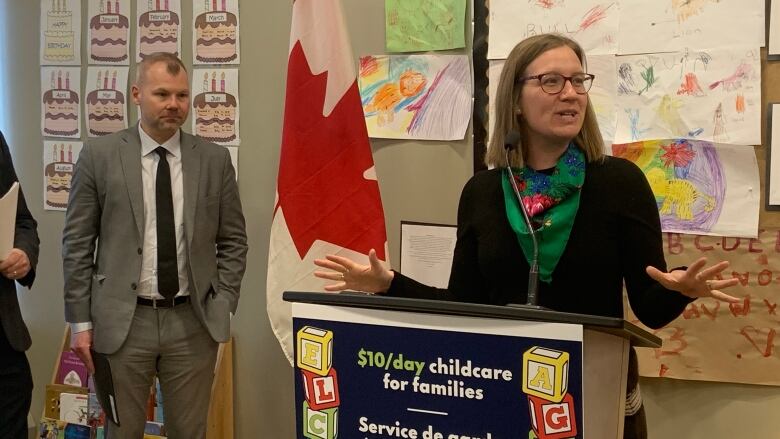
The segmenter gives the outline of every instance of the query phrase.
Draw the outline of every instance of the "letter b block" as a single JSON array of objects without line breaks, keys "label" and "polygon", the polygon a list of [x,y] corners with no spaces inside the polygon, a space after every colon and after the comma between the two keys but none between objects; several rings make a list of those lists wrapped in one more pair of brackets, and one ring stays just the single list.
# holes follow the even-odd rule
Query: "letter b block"
[{"label": "letter b block", "polygon": [[303,433],[306,438],[313,439],[333,439],[337,438],[338,432],[338,407],[322,410],[314,410],[310,408],[308,402],[304,400],[303,405]]},{"label": "letter b block", "polygon": [[311,372],[303,370],[301,371],[305,393],[305,397],[309,405],[312,410],[321,410],[336,407],[340,404],[337,373],[335,368],[331,367],[327,376],[320,376]]},{"label": "letter b block", "polygon": [[532,422],[532,426],[538,439],[557,439],[572,438],[577,435],[577,428],[573,396],[567,393],[561,402],[556,403],[532,396],[528,396],[529,402],[530,417]]},{"label": "letter b block", "polygon": [[299,330],[296,337],[297,347],[297,353],[296,364],[300,369],[309,371],[321,376],[327,376],[332,363],[332,351],[333,335],[332,331],[324,330],[310,326],[305,326]]},{"label": "letter b block", "polygon": [[567,393],[569,365],[569,354],[565,352],[534,346],[523,354],[523,393],[554,402],[560,402]]}]

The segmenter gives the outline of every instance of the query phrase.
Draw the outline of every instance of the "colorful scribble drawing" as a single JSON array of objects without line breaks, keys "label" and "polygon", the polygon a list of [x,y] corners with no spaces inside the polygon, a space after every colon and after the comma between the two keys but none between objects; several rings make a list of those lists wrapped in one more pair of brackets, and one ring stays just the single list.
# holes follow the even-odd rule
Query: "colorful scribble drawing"
[{"label": "colorful scribble drawing", "polygon": [[528,0],[528,3],[545,9],[552,9],[556,7],[563,6],[565,0]]},{"label": "colorful scribble drawing", "polygon": [[732,91],[741,89],[743,86],[743,81],[752,81],[755,77],[752,66],[745,63],[740,63],[733,74],[725,78],[715,82],[709,85],[710,90],[714,90],[721,85],[725,91]]},{"label": "colorful scribble drawing", "polygon": [[695,73],[691,72],[686,74],[677,92],[678,95],[684,95],[702,97],[700,96],[705,96],[705,93],[700,86],[698,78]]},{"label": "colorful scribble drawing", "polygon": [[631,63],[622,63],[618,68],[618,95],[630,95],[637,94],[636,89],[636,83],[634,79],[632,70],[633,70]]},{"label": "colorful scribble drawing", "polygon": [[672,6],[676,14],[678,22],[682,23],[686,21],[690,18],[701,13],[704,10],[707,3],[721,1],[719,0],[672,0]]},{"label": "colorful scribble drawing", "polygon": [[737,113],[741,114],[745,112],[745,96],[741,94],[740,94],[736,96],[735,101],[735,109]]},{"label": "colorful scribble drawing", "polygon": [[363,107],[370,135],[374,137],[442,139],[456,138],[451,133],[467,126],[470,111],[471,91],[466,84],[471,80],[467,58],[459,56],[435,56],[413,55],[401,56],[361,57],[359,83]]},{"label": "colorful scribble drawing", "polygon": [[723,114],[723,107],[722,103],[719,103],[715,111],[713,118],[714,126],[713,133],[713,137],[716,141],[720,142],[724,142],[730,139],[729,138],[726,127],[726,122],[725,118]]},{"label": "colorful scribble drawing", "polygon": [[682,101],[669,95],[664,95],[662,98],[657,110],[657,113],[660,119],[664,122],[671,133],[676,136],[681,135],[687,132],[686,126],[680,114],[679,110],[683,105]]},{"label": "colorful scribble drawing", "polygon": [[590,28],[597,23],[602,21],[607,18],[607,10],[611,8],[614,4],[614,3],[607,5],[599,5],[595,6],[589,10],[585,13],[579,27],[579,32]]},{"label": "colorful scribble drawing", "polygon": [[723,166],[714,145],[708,142],[681,139],[670,141],[648,141],[613,146],[613,155],[630,160],[639,166],[645,174],[656,198],[663,230],[670,231],[709,232],[718,221],[722,210],[726,189]]},{"label": "colorful scribble drawing", "polygon": [[640,115],[638,109],[625,109],[629,119],[631,131],[631,135],[633,140],[638,140],[642,136],[646,129],[639,129]]},{"label": "colorful scribble drawing", "polygon": [[680,76],[683,76],[683,72],[695,72],[700,65],[706,71],[709,64],[712,60],[712,56],[706,52],[697,52],[693,53],[688,49],[686,48],[679,60],[680,68]]},{"label": "colorful scribble drawing", "polygon": [[640,96],[644,92],[649,90],[660,78],[655,78],[655,69],[654,65],[647,66],[643,64],[641,65],[643,70],[640,74],[642,78],[645,82],[645,87],[639,91]]}]

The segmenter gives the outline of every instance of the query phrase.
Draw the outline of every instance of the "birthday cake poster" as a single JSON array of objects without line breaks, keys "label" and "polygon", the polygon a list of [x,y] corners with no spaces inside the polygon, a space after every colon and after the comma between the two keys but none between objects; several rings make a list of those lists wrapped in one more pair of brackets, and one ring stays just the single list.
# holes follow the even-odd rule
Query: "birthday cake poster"
[{"label": "birthday cake poster", "polygon": [[192,132],[204,139],[223,145],[239,145],[240,141],[239,132],[239,99],[238,95],[239,83],[239,76],[238,69],[194,69],[192,76]]},{"label": "birthday cake poster", "polygon": [[239,9],[238,0],[193,0],[193,64],[197,65],[210,64],[240,64],[239,28]]},{"label": "birthday cake poster", "polygon": [[181,57],[181,7],[180,0],[138,0],[136,21],[137,25],[136,38],[136,61],[140,62],[151,54],[157,52],[166,52]]},{"label": "birthday cake poster", "polygon": [[81,0],[40,0],[40,65],[81,65]]},{"label": "birthday cake poster", "polygon": [[79,92],[80,88],[80,67],[41,67],[41,127],[43,136],[52,137],[80,138],[80,123],[81,117],[80,104],[81,100]]},{"label": "birthday cake poster", "polygon": [[106,66],[102,67],[88,67],[84,104],[86,117],[87,133],[88,137],[98,137],[123,130],[128,127],[127,114],[127,93],[128,67],[117,67]]},{"label": "birthday cake poster", "polygon": [[129,65],[130,0],[89,0],[88,9],[89,13],[88,22],[88,64],[113,65]]},{"label": "birthday cake poster", "polygon": [[66,211],[75,165],[83,145],[83,142],[65,140],[43,141],[43,197],[45,210]]}]

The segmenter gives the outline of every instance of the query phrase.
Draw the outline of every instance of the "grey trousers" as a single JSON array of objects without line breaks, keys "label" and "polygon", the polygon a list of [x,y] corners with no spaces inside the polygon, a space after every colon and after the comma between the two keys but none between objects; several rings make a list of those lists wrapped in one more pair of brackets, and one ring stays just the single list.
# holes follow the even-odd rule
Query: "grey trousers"
[{"label": "grey trousers", "polygon": [[194,314],[190,303],[185,303],[172,308],[154,308],[141,305],[137,306],[128,336],[121,348],[109,357],[114,384],[120,427],[107,420],[106,439],[142,439],[144,431],[147,405],[154,376],[159,378],[162,393],[165,426],[169,439],[192,439],[205,438],[208,411],[218,345]]}]

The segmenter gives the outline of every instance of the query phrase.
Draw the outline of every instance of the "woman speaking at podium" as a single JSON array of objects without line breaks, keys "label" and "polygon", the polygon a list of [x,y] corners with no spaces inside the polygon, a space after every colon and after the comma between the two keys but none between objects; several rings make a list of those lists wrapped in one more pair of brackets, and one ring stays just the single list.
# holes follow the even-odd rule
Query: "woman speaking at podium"
[{"label": "woman speaking at podium", "polygon": [[[603,141],[587,94],[595,77],[587,72],[584,52],[577,43],[561,35],[547,34],[530,37],[516,45],[506,60],[497,89],[495,127],[484,162],[493,169],[475,174],[466,184],[461,195],[457,218],[457,237],[448,289],[431,288],[384,267],[371,250],[368,267],[334,254],[314,262],[324,269],[314,275],[334,282],[324,288],[329,291],[349,289],[393,296],[451,300],[484,304],[533,303],[557,311],[623,318],[623,282],[633,311],[643,324],[659,329],[677,317],[691,301],[704,296],[728,302],[739,300],[720,291],[737,283],[737,279],[717,280],[716,276],[729,266],[727,260],[708,267],[703,257],[686,267],[668,270],[663,256],[661,226],[655,198],[643,173],[631,161],[603,155]],[[637,385],[636,355],[631,349],[624,438],[646,438],[645,418]]]}]

